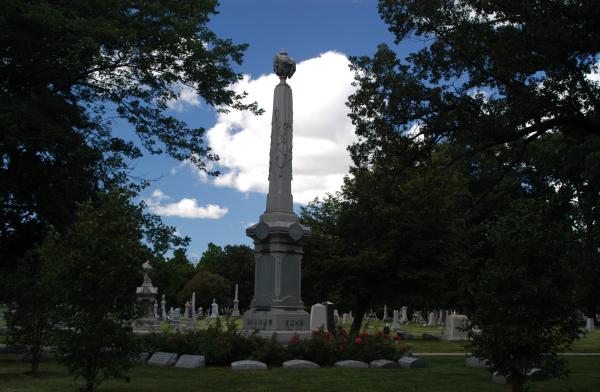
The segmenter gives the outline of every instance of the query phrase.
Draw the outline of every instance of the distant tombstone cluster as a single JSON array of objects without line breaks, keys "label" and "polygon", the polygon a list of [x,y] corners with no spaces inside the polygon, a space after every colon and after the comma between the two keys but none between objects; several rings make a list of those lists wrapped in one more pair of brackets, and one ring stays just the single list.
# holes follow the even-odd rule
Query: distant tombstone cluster
[{"label": "distant tombstone cluster", "polygon": [[210,319],[217,319],[223,314],[230,314],[235,317],[240,317],[238,294],[238,285],[235,286],[235,298],[233,302],[233,310],[226,307],[220,314],[219,307],[214,298],[209,310],[205,311],[202,306],[196,308],[196,293],[194,292],[191,297],[185,304],[183,310],[179,307],[168,307],[164,293],[159,304],[157,296],[158,294],[158,288],[153,285],[149,275],[152,268],[147,260],[143,265],[143,272],[144,276],[142,285],[136,288],[136,294],[138,302],[142,309],[142,316],[136,320],[134,327],[134,331],[141,334],[148,333],[159,332],[161,323],[166,323],[171,326],[176,331],[181,331],[193,328],[198,320],[207,318]]}]

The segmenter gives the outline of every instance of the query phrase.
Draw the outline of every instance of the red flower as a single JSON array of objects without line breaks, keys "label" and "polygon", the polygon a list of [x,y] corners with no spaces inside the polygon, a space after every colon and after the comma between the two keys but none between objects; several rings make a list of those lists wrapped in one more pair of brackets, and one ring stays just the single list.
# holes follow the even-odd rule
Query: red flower
[{"label": "red flower", "polygon": [[355,344],[362,344],[363,342],[363,340],[359,337],[357,337],[354,341]]},{"label": "red flower", "polygon": [[394,342],[395,341],[398,341],[402,339],[400,336],[396,335],[393,337]]},{"label": "red flower", "polygon": [[298,337],[299,336],[294,335],[290,340],[290,342],[288,342],[292,345],[295,345],[299,343],[300,341]]}]

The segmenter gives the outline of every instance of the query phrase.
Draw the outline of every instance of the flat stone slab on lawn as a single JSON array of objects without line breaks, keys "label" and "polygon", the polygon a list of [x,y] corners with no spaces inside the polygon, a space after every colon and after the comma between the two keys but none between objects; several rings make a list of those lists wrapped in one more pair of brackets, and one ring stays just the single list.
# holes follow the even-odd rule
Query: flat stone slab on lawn
[{"label": "flat stone slab on lawn", "polygon": [[353,369],[360,368],[367,368],[370,366],[366,363],[361,361],[353,360],[342,360],[344,361],[339,361],[334,364],[335,367],[350,368],[355,368]]},{"label": "flat stone slab on lawn", "polygon": [[177,368],[184,368],[186,369],[201,368],[205,367],[205,357],[200,355],[181,355],[174,366]]},{"label": "flat stone slab on lawn", "polygon": [[162,352],[155,352],[148,361],[148,365],[166,367],[173,366],[177,362],[178,354],[174,353]]},{"label": "flat stone slab on lawn", "polygon": [[466,367],[471,368],[491,368],[491,363],[487,360],[483,360],[477,357],[473,356],[470,356],[465,359],[465,363]]},{"label": "flat stone slab on lawn", "polygon": [[231,368],[234,370],[265,370],[268,368],[266,364],[258,361],[248,360],[241,360],[243,361],[239,361],[233,362],[231,364]]},{"label": "flat stone slab on lawn", "polygon": [[426,367],[425,363],[423,360],[416,357],[408,356],[406,356],[399,359],[398,362],[401,368],[422,368]]},{"label": "flat stone slab on lawn", "polygon": [[309,361],[305,360],[293,359],[295,360],[290,360],[283,363],[282,366],[283,368],[298,369],[309,369],[320,368],[320,366],[316,363]]},{"label": "flat stone slab on lawn", "polygon": [[533,382],[538,381],[544,381],[549,379],[550,378],[550,374],[546,371],[543,369],[537,368],[533,368],[529,370],[528,370],[526,374],[528,380]]},{"label": "flat stone slab on lawn", "polygon": [[399,363],[397,362],[384,359],[380,359],[369,362],[371,363],[368,365],[372,368],[392,369],[401,367]]},{"label": "flat stone slab on lawn", "polygon": [[494,372],[492,375],[492,383],[497,384],[507,384],[508,382],[508,381],[507,377],[501,375],[497,372]]}]

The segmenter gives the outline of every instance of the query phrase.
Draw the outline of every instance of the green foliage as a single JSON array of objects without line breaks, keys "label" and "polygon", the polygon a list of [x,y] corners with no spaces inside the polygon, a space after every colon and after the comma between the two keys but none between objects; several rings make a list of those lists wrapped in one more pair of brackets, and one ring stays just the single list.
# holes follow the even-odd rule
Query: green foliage
[{"label": "green foliage", "polygon": [[238,284],[239,292],[240,308],[243,309],[249,307],[254,287],[254,253],[252,249],[245,245],[227,245],[223,248],[212,243],[208,243],[208,248],[203,254],[197,266],[197,271],[207,271],[219,275],[227,280],[232,286],[227,296],[229,298],[233,298],[235,284]]},{"label": "green foliage", "polygon": [[182,303],[177,297],[177,295],[194,275],[194,267],[187,257],[184,248],[179,248],[174,250],[172,258],[157,258],[152,263],[153,269],[151,272],[151,277],[154,285],[159,288],[159,295],[165,294],[166,302],[174,307],[179,306],[183,306],[189,297],[184,298]]},{"label": "green foliage", "polygon": [[242,336],[235,330],[235,323],[233,319],[227,321],[227,325],[223,326],[220,319],[215,323],[211,324],[207,330],[196,330],[183,333],[166,333],[143,336],[139,338],[145,351],[151,352],[156,351],[175,352],[179,354],[204,354],[208,365],[217,366],[228,366],[231,362],[249,358],[263,362],[271,366],[279,366],[288,359],[303,359],[312,361],[328,367],[338,360],[353,359],[368,361],[384,358],[396,361],[407,350],[407,346],[389,336],[384,336],[381,332],[374,334],[362,333],[358,335],[349,335],[343,328],[339,328],[336,335],[319,330],[314,331],[310,339],[302,340],[295,337],[286,345],[279,343],[275,335],[270,339],[262,338],[256,335]]},{"label": "green foliage", "polygon": [[385,335],[381,332],[371,334],[364,332],[357,334],[349,334],[342,328],[338,328],[335,335],[322,329],[313,331],[312,335],[310,339],[299,339],[295,336],[290,342],[288,348],[293,358],[309,360],[323,365],[330,366],[338,361],[351,359],[368,362],[378,359],[398,360],[407,349],[398,339]]},{"label": "green foliage", "polygon": [[106,378],[127,378],[125,372],[132,364],[137,352],[131,325],[137,314],[135,289],[141,280],[141,265],[149,253],[147,247],[142,244],[142,213],[140,208],[129,204],[129,195],[117,192],[99,195],[100,204],[86,203],[79,207],[75,223],[62,233],[52,233],[42,245],[39,251],[44,263],[44,273],[54,282],[56,306],[52,311],[53,339],[59,358],[75,377],[82,377],[86,382],[86,390],[92,391]]},{"label": "green foliage", "polygon": [[232,283],[221,276],[207,271],[200,271],[193,276],[177,294],[177,303],[183,304],[191,298],[193,292],[196,292],[196,306],[202,306],[208,311],[207,305],[212,304],[214,298],[217,304],[225,304],[232,303]]},{"label": "green foliage", "polygon": [[472,339],[468,347],[477,357],[489,359],[495,370],[510,377],[514,390],[521,390],[526,371],[533,367],[541,367],[560,376],[564,371],[564,358],[559,358],[556,353],[567,349],[577,336],[578,328],[573,277],[569,264],[569,229],[554,215],[556,211],[545,205],[526,200],[514,204],[509,212],[490,224],[486,232],[488,245],[493,251],[485,261],[474,289],[475,307],[471,322],[478,330],[469,332]]},{"label": "green foliage", "polygon": [[417,306],[438,306],[449,301],[446,276],[462,255],[463,231],[464,221],[462,215],[469,197],[465,177],[458,170],[446,170],[443,165],[448,159],[446,151],[441,146],[429,161],[425,158],[411,163],[397,157],[389,157],[384,164],[353,168],[353,177],[346,179],[342,191],[321,201],[317,201],[302,209],[301,216],[302,223],[310,227],[313,234],[306,242],[303,280],[309,292],[308,300],[340,300],[339,306],[351,306],[355,317],[354,332],[358,331],[364,313],[370,304],[386,304],[399,307],[403,304],[387,302],[390,297],[398,297]]},{"label": "green foliage", "polygon": [[[49,230],[62,230],[73,222],[78,204],[95,198],[96,191],[128,183],[137,190],[146,185],[146,181],[129,177],[128,162],[147,151],[153,154],[165,153],[176,159],[189,159],[202,170],[206,170],[206,161],[218,159],[203,142],[204,128],[192,128],[168,114],[168,103],[179,97],[183,89],[192,89],[205,102],[222,110],[232,107],[260,112],[255,103],[243,104],[244,94],[237,94],[229,87],[243,76],[231,67],[241,64],[246,45],[237,45],[219,37],[208,28],[209,19],[216,13],[217,1],[124,1],[118,0],[86,2],[69,0],[60,2],[14,0],[5,5],[0,23],[0,44],[3,60],[0,66],[0,116],[3,128],[0,143],[0,269],[0,299],[4,302],[16,300],[5,284],[25,253],[43,241]],[[157,218],[148,217],[145,225],[158,254],[165,254],[164,245],[173,241],[152,230]],[[113,129],[122,120],[128,122],[133,132],[114,134]]]}]

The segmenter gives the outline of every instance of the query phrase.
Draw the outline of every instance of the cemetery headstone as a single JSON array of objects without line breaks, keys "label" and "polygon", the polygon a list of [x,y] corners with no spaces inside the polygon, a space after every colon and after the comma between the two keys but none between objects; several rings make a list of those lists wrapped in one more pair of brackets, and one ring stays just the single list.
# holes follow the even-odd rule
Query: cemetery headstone
[{"label": "cemetery headstone", "polygon": [[436,324],[437,318],[435,314],[435,312],[431,311],[428,316],[428,320],[427,325],[430,326],[435,326]]},{"label": "cemetery headstone", "polygon": [[283,363],[282,366],[283,368],[296,369],[310,369],[319,368],[320,366],[316,363],[309,361],[305,360],[293,359],[295,360],[290,360]]},{"label": "cemetery headstone", "polygon": [[262,362],[251,360],[242,360],[240,361],[232,362],[230,367],[234,370],[265,370],[268,368],[266,364]]},{"label": "cemetery headstone", "polygon": [[201,368],[205,367],[205,357],[200,355],[181,355],[177,361],[175,365],[176,368],[184,368],[188,369],[197,368]]},{"label": "cemetery headstone", "polygon": [[589,332],[593,331],[595,327],[594,322],[594,318],[586,318],[586,325],[585,329]]},{"label": "cemetery headstone", "polygon": [[404,324],[407,323],[408,323],[408,308],[407,306],[403,306],[401,309],[401,314],[400,323]]},{"label": "cemetery headstone", "polygon": [[366,363],[361,361],[353,360],[342,360],[344,361],[339,361],[334,364],[334,367],[349,368],[355,368],[353,369],[362,368],[367,368],[370,366]]},{"label": "cemetery headstone", "polygon": [[334,304],[331,302],[327,301],[326,303],[325,301],[326,311],[326,330],[335,334],[335,327],[336,321],[335,323],[334,308],[333,310]]},{"label": "cemetery headstone", "polygon": [[387,309],[387,305],[384,305],[383,321],[388,321],[389,319],[389,317]]},{"label": "cemetery headstone", "polygon": [[423,360],[419,358],[410,356],[404,356],[398,360],[399,365],[403,368],[423,368],[426,366]]},{"label": "cemetery headstone", "polygon": [[166,303],[165,294],[162,295],[161,306],[161,316],[163,320],[167,320]]},{"label": "cemetery headstone", "polygon": [[148,365],[166,367],[172,366],[176,363],[178,356],[176,353],[160,352],[155,352],[148,361]]},{"label": "cemetery headstone", "polygon": [[219,311],[218,306],[215,301],[215,299],[213,299],[213,302],[211,306],[211,311],[210,318],[218,318],[219,316]]},{"label": "cemetery headstone", "polygon": [[327,321],[326,306],[322,304],[318,303],[311,307],[310,322],[310,329],[313,330],[322,328],[327,329]]},{"label": "cemetery headstone", "polygon": [[399,363],[397,362],[384,359],[379,359],[370,362],[369,367],[372,368],[392,369],[399,368],[401,367]]},{"label": "cemetery headstone", "polygon": [[462,329],[467,325],[468,319],[466,315],[451,314],[447,316],[444,332],[442,338],[447,341],[461,341],[468,340],[467,332]]},{"label": "cemetery headstone", "polygon": [[466,367],[471,368],[489,368],[492,366],[491,365],[488,360],[483,360],[477,357],[473,356],[469,356],[465,359],[465,363]]},{"label": "cemetery headstone", "polygon": [[397,310],[393,310],[393,320],[391,328],[393,331],[397,331],[401,329],[399,318],[399,311]]}]

